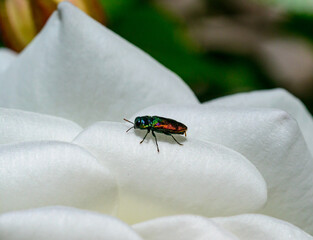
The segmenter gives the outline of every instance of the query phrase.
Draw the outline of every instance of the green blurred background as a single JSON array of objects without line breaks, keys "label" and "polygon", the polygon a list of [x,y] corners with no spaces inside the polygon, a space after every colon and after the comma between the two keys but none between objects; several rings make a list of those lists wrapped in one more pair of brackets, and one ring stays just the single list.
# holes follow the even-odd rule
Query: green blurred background
[{"label": "green blurred background", "polygon": [[106,26],[146,52],[177,74],[188,84],[202,102],[218,97],[239,92],[281,87],[286,89],[301,99],[307,106],[313,113],[313,1],[299,0],[160,0],[100,0],[106,16]]}]

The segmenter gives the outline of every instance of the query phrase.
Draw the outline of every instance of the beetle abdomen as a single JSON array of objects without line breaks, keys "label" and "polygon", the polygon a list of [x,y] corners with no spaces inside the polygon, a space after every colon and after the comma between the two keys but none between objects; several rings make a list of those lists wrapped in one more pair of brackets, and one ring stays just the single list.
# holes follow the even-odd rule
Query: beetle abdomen
[{"label": "beetle abdomen", "polygon": [[165,132],[173,134],[183,134],[187,131],[187,127],[183,124],[172,119],[155,116],[152,116],[153,120],[152,127],[155,131],[160,132]]}]

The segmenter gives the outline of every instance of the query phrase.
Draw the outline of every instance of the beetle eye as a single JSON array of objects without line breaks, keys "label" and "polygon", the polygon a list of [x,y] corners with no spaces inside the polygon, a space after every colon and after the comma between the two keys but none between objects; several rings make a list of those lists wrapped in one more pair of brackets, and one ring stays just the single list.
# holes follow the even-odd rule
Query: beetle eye
[{"label": "beetle eye", "polygon": [[135,122],[135,126],[138,127],[140,126],[140,120],[139,120]]}]

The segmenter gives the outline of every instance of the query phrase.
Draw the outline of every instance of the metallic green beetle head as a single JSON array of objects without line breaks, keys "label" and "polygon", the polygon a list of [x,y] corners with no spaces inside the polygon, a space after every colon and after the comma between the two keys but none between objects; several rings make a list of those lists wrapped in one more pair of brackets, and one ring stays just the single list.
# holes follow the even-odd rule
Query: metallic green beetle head
[{"label": "metallic green beetle head", "polygon": [[145,129],[149,127],[150,122],[148,118],[148,116],[144,116],[140,117],[136,117],[134,123],[134,128],[137,129]]}]

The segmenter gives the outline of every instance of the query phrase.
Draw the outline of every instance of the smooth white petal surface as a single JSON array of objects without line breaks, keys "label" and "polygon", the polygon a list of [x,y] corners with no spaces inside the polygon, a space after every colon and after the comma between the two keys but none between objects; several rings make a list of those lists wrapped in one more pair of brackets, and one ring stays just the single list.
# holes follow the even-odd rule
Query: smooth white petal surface
[{"label": "smooth white petal surface", "polygon": [[178,120],[186,124],[188,128],[187,136],[213,142],[224,145],[239,152],[255,165],[265,179],[268,189],[268,199],[267,203],[261,212],[275,217],[283,219],[294,224],[313,234],[313,160],[297,123],[292,116],[282,110],[274,109],[227,107],[204,105],[183,106],[175,105],[158,105],[141,111],[133,116],[130,120],[139,115],[155,115],[164,116]]},{"label": "smooth white petal surface", "polygon": [[139,49],[98,23],[69,3],[61,3],[57,12],[53,14],[43,30],[17,58],[7,71],[0,74],[0,106],[4,107],[15,108],[59,116],[72,120],[84,126],[100,120],[118,120],[144,107],[157,103],[198,103],[196,97],[182,80]]},{"label": "smooth white petal surface", "polygon": [[220,98],[205,103],[205,105],[214,106],[241,107],[247,107],[270,108],[275,108],[283,110],[289,113],[293,117],[295,118],[298,124],[312,154],[313,154],[313,120],[312,116],[308,111],[303,103],[284,89],[276,89],[272,90],[256,91],[253,92],[236,94]]},{"label": "smooth white petal surface", "polygon": [[254,211],[262,207],[266,200],[266,186],[262,177],[253,165],[241,155],[223,146],[190,138],[184,142],[182,137],[177,139],[183,142],[184,146],[179,146],[171,137],[157,134],[160,149],[160,153],[157,152],[155,142],[150,135],[143,144],[139,144],[146,131],[135,131],[125,132],[129,126],[125,123],[101,122],[91,126],[81,133],[73,142],[87,149],[116,176],[120,189],[120,197],[118,217],[129,223],[141,221],[155,217],[179,213],[197,213],[209,216],[219,216]]},{"label": "smooth white petal surface", "polygon": [[[159,218],[144,222],[133,225],[134,230],[146,240],[173,240],[175,239],[184,240],[240,240],[236,236],[219,226],[208,218],[198,216],[186,215],[177,215],[179,216],[174,216]],[[255,238],[252,237],[250,240]]]},{"label": "smooth white petal surface", "polygon": [[117,189],[115,180],[110,172],[104,167],[99,164],[96,159],[83,149],[76,145],[60,142],[48,141],[50,142],[30,142],[17,144],[5,145],[0,146],[0,212],[52,205],[63,205],[95,210],[107,213],[112,213],[115,209],[117,197]]},{"label": "smooth white petal surface", "polygon": [[0,48],[0,72],[6,70],[16,57],[17,56],[16,53],[6,48]]},{"label": "smooth white petal surface", "polygon": [[174,239],[185,240],[207,240],[211,239],[218,240],[275,240],[312,240],[313,237],[291,224],[271,217],[255,214],[247,214],[230,217],[208,218],[190,215],[181,215],[159,218],[133,225],[134,230],[146,240],[170,240]]},{"label": "smooth white petal surface", "polygon": [[281,220],[266,216],[253,214],[245,214],[247,215],[242,215],[230,217],[210,219],[223,229],[227,230],[231,232],[235,235],[241,240],[305,240],[313,240],[313,237],[303,231],[295,226],[287,222],[281,221]]},{"label": "smooth white petal surface", "polygon": [[100,214],[93,212],[71,208],[59,207],[48,207],[44,208],[34,209],[8,213],[0,215],[0,239],[7,240],[64,240],[126,240],[143,240],[128,225],[110,216]]},{"label": "smooth white petal surface", "polygon": [[78,135],[78,133],[83,129],[75,123],[71,121],[64,119],[52,116],[35,113],[12,109],[8,109],[0,108],[0,144],[12,143],[17,142],[25,141],[46,140],[72,141],[74,137]]}]

